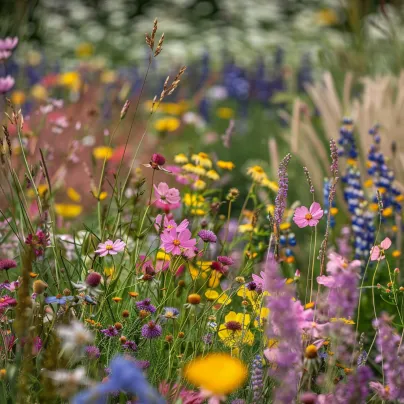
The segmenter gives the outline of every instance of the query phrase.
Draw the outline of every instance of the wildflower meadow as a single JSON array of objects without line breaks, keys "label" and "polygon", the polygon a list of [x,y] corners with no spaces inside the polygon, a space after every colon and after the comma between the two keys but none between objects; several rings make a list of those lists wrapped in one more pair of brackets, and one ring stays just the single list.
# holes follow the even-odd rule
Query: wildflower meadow
[{"label": "wildflower meadow", "polygon": [[0,48],[0,403],[145,404],[293,403],[316,404],[404,403],[404,283],[402,274],[404,178],[404,71],[402,2],[386,1],[226,1],[163,1],[150,3],[102,0],[94,7],[87,1],[60,2],[55,0],[0,6],[2,29]]}]

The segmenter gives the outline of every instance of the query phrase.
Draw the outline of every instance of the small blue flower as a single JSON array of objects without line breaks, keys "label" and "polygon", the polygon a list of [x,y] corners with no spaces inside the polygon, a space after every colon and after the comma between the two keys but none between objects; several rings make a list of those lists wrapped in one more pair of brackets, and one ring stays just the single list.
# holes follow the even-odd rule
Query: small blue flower
[{"label": "small blue flower", "polygon": [[45,303],[50,304],[56,303],[60,305],[62,305],[66,304],[67,301],[70,301],[74,299],[74,297],[72,296],[63,296],[59,295],[55,296],[45,297]]}]

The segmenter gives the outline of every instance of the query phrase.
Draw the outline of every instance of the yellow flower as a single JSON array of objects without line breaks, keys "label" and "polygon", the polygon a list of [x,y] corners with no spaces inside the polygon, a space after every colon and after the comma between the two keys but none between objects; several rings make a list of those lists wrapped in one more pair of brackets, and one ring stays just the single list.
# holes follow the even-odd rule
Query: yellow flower
[{"label": "yellow flower", "polygon": [[379,208],[377,203],[371,203],[369,206],[371,210],[376,212],[376,210],[377,212]]},{"label": "yellow flower", "polygon": [[13,91],[11,95],[11,101],[14,103],[12,104],[22,105],[25,101],[26,97],[24,92],[19,90],[15,90],[17,91]]},{"label": "yellow flower", "polygon": [[175,163],[180,164],[184,164],[188,163],[188,159],[186,155],[184,153],[180,153],[180,154],[175,155],[174,160]]},{"label": "yellow flower", "polygon": [[156,260],[170,261],[170,256],[164,251],[158,251],[156,255]]},{"label": "yellow flower", "polygon": [[107,267],[105,268],[104,269],[104,274],[108,277],[112,279],[114,278],[115,270],[115,268],[113,267]]},{"label": "yellow flower", "polygon": [[39,84],[35,84],[31,89],[31,95],[36,99],[42,101],[44,101],[48,99],[48,94],[47,89],[43,86]]},{"label": "yellow flower", "polygon": [[203,207],[204,203],[205,200],[203,196],[199,195],[192,194],[186,193],[184,196],[183,201],[186,206],[190,207],[199,208]]},{"label": "yellow flower", "polygon": [[93,54],[94,50],[93,46],[91,43],[85,42],[78,45],[75,51],[78,58],[85,58],[89,57]]},{"label": "yellow flower", "polygon": [[280,230],[286,230],[290,229],[291,225],[289,222],[284,222],[280,224]]},{"label": "yellow flower", "polygon": [[319,25],[323,26],[327,26],[334,25],[338,23],[338,16],[336,12],[332,9],[331,8],[327,8],[321,10],[316,13],[316,20]]},{"label": "yellow flower", "polygon": [[371,187],[373,184],[373,180],[371,179],[369,179],[364,182],[364,186],[367,188]]},{"label": "yellow flower", "polygon": [[237,295],[241,297],[245,300],[246,299],[248,299],[252,305],[254,311],[258,311],[260,309],[261,305],[261,300],[259,296],[256,291],[252,291],[248,289],[245,285],[241,285],[237,292]]},{"label": "yellow flower", "polygon": [[191,214],[197,216],[204,216],[206,214],[205,210],[201,209],[191,209]]},{"label": "yellow flower", "polygon": [[399,258],[401,256],[401,252],[399,250],[395,250],[392,252],[392,256],[395,258]]},{"label": "yellow flower", "polygon": [[214,301],[219,297],[219,293],[216,291],[212,289],[207,289],[205,292],[205,297],[209,300]]},{"label": "yellow flower", "polygon": [[247,367],[238,359],[224,353],[213,353],[203,357],[199,357],[189,363],[184,370],[184,377],[191,383],[196,386],[213,394],[221,396],[226,395],[237,389],[243,385],[247,378]]},{"label": "yellow flower", "polygon": [[224,305],[226,305],[230,304],[232,300],[231,299],[226,293],[222,293],[217,300],[217,303]]},{"label": "yellow flower", "polygon": [[195,266],[192,264],[189,265],[189,268],[190,274],[193,280],[197,279],[198,278],[206,279],[211,268],[212,261],[198,261]]},{"label": "yellow flower", "polygon": [[220,178],[219,174],[214,170],[209,170],[206,174],[207,177],[212,180],[215,181],[219,180]]},{"label": "yellow flower", "polygon": [[226,346],[231,347],[235,347],[242,344],[252,345],[254,341],[254,336],[248,328],[250,321],[250,315],[245,313],[238,313],[231,311],[226,315],[225,319],[225,323],[220,325],[218,334],[220,338]]},{"label": "yellow flower", "polygon": [[55,204],[55,209],[56,213],[64,218],[74,218],[78,216],[82,213],[83,208],[81,205],[73,204]]},{"label": "yellow flower", "polygon": [[[38,194],[42,197],[44,196],[47,191],[48,193],[48,185],[44,184],[41,184],[37,186],[37,188]],[[28,196],[32,198],[36,197],[35,196],[35,192],[33,189],[29,189],[27,193]]]},{"label": "yellow flower", "polygon": [[196,165],[199,165],[205,168],[206,168],[210,169],[212,166],[212,162],[208,155],[208,154],[201,152],[197,154],[193,154],[191,157],[191,160],[195,162]]},{"label": "yellow flower", "polygon": [[264,178],[260,184],[268,188],[274,192],[278,192],[279,188],[277,183],[268,179],[269,178]]},{"label": "yellow flower", "polygon": [[304,309],[310,309],[314,307],[315,305],[315,303],[314,302],[310,302],[304,305]]},{"label": "yellow flower", "polygon": [[193,187],[196,190],[204,190],[206,187],[206,182],[202,180],[199,179],[194,182]]},{"label": "yellow flower", "polygon": [[235,168],[235,164],[233,162],[229,161],[224,161],[220,160],[216,162],[217,167],[218,167],[225,170],[231,171]]},{"label": "yellow flower", "polygon": [[170,115],[181,115],[185,109],[183,105],[175,103],[161,103],[159,107],[161,111],[166,113]]},{"label": "yellow flower", "polygon": [[241,233],[243,233],[252,232],[254,229],[253,225],[250,223],[246,223],[248,224],[243,224],[238,227],[238,231]]},{"label": "yellow flower", "polygon": [[81,78],[78,72],[71,71],[73,72],[68,72],[64,73],[59,76],[59,84],[68,88],[74,91],[78,91],[80,89],[81,85]]},{"label": "yellow flower", "polygon": [[259,312],[255,321],[254,319],[254,326],[258,328],[259,327],[264,327],[268,320],[268,318],[270,311],[267,307],[262,307]]},{"label": "yellow flower", "polygon": [[100,79],[102,83],[109,84],[114,83],[117,79],[117,75],[115,71],[111,70],[105,70],[107,71],[103,71],[100,77]]},{"label": "yellow flower", "polygon": [[80,195],[74,188],[70,187],[67,190],[67,194],[70,199],[75,202],[79,202],[81,201],[81,197]]},{"label": "yellow flower", "polygon": [[220,279],[222,275],[220,272],[216,271],[211,271],[211,273],[208,281],[208,285],[210,288],[214,288],[218,287],[220,283]]},{"label": "yellow flower", "polygon": [[268,214],[271,214],[273,216],[274,214],[275,206],[272,204],[268,205],[267,205],[266,209]]},{"label": "yellow flower", "polygon": [[333,216],[337,215],[338,213],[338,208],[334,207],[333,206],[330,210],[330,214]]},{"label": "yellow flower", "polygon": [[122,298],[120,297],[113,297],[112,300],[117,303],[122,301]]},{"label": "yellow flower", "polygon": [[352,325],[356,323],[353,320],[345,318],[330,318],[331,322],[336,322],[340,321],[345,323],[346,324],[350,324]]},{"label": "yellow flower", "polygon": [[397,196],[396,195],[395,200],[397,202],[402,202],[404,199],[404,195],[402,194],[401,194]]},{"label": "yellow flower", "polygon": [[227,107],[217,108],[217,115],[219,118],[226,119],[231,119],[234,115],[234,110],[230,108]]},{"label": "yellow flower", "polygon": [[93,156],[97,159],[104,159],[106,158],[108,160],[112,157],[113,153],[113,149],[110,147],[104,146],[100,146],[93,149]]},{"label": "yellow flower", "polygon": [[91,191],[92,195],[98,200],[101,201],[107,198],[108,194],[106,191],[101,191],[98,195],[98,190],[94,187]]},{"label": "yellow flower", "polygon": [[393,208],[390,206],[386,208],[385,208],[382,213],[383,217],[388,217],[392,216],[393,212]]},{"label": "yellow flower", "polygon": [[165,117],[167,118],[162,118],[157,120],[154,125],[155,129],[160,132],[173,132],[179,128],[180,124],[180,120],[176,118],[170,117]]},{"label": "yellow flower", "polygon": [[264,170],[261,166],[255,165],[256,166],[252,166],[247,169],[247,174],[251,176],[254,181],[260,183],[264,180],[267,179],[267,175]]}]

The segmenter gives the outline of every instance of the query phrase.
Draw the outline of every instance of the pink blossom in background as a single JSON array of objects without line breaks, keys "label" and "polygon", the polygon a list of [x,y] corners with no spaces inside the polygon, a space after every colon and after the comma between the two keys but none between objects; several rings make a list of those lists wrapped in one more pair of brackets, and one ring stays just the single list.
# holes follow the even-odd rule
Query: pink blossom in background
[{"label": "pink blossom in background", "polygon": [[170,211],[177,209],[182,206],[180,202],[174,204],[170,204],[162,201],[160,200],[155,200],[154,205],[156,207],[160,209],[162,209],[167,213],[165,214],[169,214]]},{"label": "pink blossom in background", "polygon": [[176,204],[180,202],[180,194],[178,189],[174,188],[169,188],[169,187],[166,183],[162,182],[157,186],[155,184],[154,186],[156,197],[158,201],[164,204]]},{"label": "pink blossom in background", "polygon": [[384,260],[385,256],[384,251],[390,248],[392,244],[392,241],[387,237],[381,242],[380,246],[373,246],[370,252],[371,256],[371,261],[379,260],[377,261]]},{"label": "pink blossom in background", "polygon": [[7,37],[3,39],[0,39],[0,50],[3,51],[8,51],[12,50],[17,46],[18,42],[18,37],[12,37],[14,38],[8,37]]},{"label": "pink blossom in background", "polygon": [[15,82],[14,78],[8,75],[9,76],[4,77],[0,77],[0,93],[5,93],[9,91],[14,86]]},{"label": "pink blossom in background", "polygon": [[[166,230],[170,230],[174,228],[179,233],[186,229],[189,225],[189,221],[185,218],[178,226],[176,223],[173,219],[170,220],[167,215],[164,215],[164,220],[163,227],[164,231]],[[155,223],[155,227],[157,231],[160,231],[160,227],[161,229],[163,215],[160,214],[156,216]]]},{"label": "pink blossom in background", "polygon": [[103,257],[109,254],[110,255],[115,255],[118,253],[123,251],[126,245],[124,242],[119,239],[118,238],[115,242],[108,240],[104,243],[100,243],[97,248],[98,248],[95,252],[99,254],[100,257]]},{"label": "pink blossom in background", "polygon": [[313,202],[309,209],[304,206],[298,207],[295,211],[293,219],[297,226],[301,228],[308,226],[312,227],[317,225],[319,221],[322,217],[324,213],[319,203],[317,202]]},{"label": "pink blossom in background", "polygon": [[191,232],[187,229],[181,232],[182,233],[177,233],[176,229],[171,229],[171,230],[164,232],[161,236],[162,245],[161,246],[167,253],[171,253],[174,255],[181,255],[182,250],[188,250],[193,248],[196,243],[196,239],[191,239]]}]

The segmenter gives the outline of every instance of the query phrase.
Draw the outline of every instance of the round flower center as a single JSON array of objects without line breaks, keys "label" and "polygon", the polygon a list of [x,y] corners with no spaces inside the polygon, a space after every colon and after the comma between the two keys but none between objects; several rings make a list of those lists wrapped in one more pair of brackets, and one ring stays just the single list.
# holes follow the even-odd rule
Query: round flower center
[{"label": "round flower center", "polygon": [[168,224],[167,229],[169,229],[169,230],[173,228],[173,225],[169,225]]},{"label": "round flower center", "polygon": [[181,244],[180,240],[176,239],[174,239],[173,242],[174,246],[179,246]]},{"label": "round flower center", "polygon": [[317,347],[315,345],[311,344],[306,348],[305,353],[306,358],[311,359],[313,359],[317,357]]},{"label": "round flower center", "polygon": [[312,215],[309,213],[308,212],[305,216],[306,221],[307,220],[311,220],[312,219]]},{"label": "round flower center", "polygon": [[169,311],[165,313],[165,317],[168,318],[172,318],[174,317],[174,313],[171,311]]},{"label": "round flower center", "polygon": [[105,246],[106,250],[112,250],[113,249],[113,245],[112,244],[108,244]]},{"label": "round flower center", "polygon": [[236,321],[230,321],[226,323],[225,322],[225,326],[228,330],[233,331],[238,331],[242,330],[242,326],[240,322]]}]

